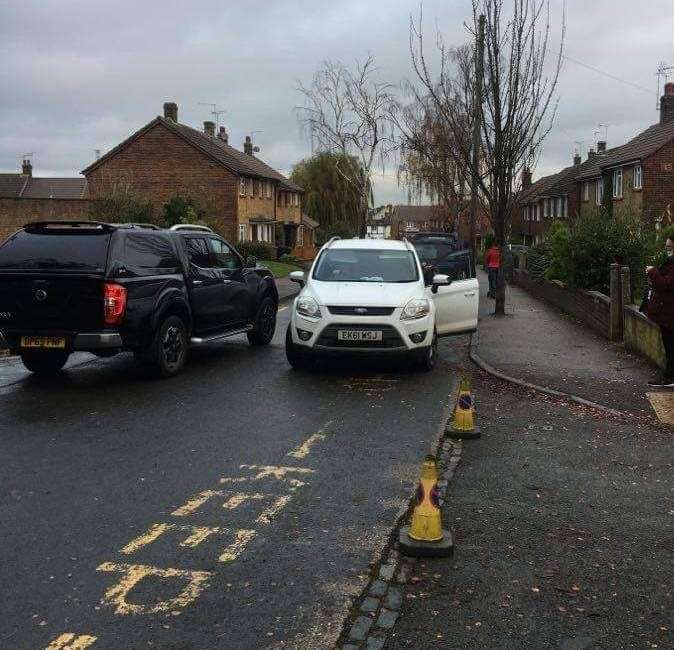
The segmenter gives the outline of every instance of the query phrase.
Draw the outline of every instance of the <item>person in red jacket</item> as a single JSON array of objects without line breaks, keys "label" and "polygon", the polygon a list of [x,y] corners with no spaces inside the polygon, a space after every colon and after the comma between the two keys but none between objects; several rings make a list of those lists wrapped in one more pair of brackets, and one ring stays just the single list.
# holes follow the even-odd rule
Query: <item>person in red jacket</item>
[{"label": "person in red jacket", "polygon": [[664,373],[650,380],[648,385],[662,387],[674,387],[674,242],[673,238],[667,238],[666,243],[667,260],[659,267],[650,266],[646,267],[646,271],[650,287],[648,299],[644,310],[646,315],[660,327],[661,336],[666,355],[666,367]]},{"label": "person in red jacket", "polygon": [[485,253],[485,265],[487,269],[489,285],[488,297],[496,298],[496,292],[498,275],[501,264],[501,253],[500,249],[494,241]]}]

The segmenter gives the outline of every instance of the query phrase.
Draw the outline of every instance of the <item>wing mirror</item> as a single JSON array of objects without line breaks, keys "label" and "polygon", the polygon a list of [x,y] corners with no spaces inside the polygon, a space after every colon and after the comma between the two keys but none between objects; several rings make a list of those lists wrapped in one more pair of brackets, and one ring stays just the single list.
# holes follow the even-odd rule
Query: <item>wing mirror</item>
[{"label": "wing mirror", "polygon": [[449,276],[444,274],[435,274],[432,279],[432,293],[437,294],[439,286],[449,286],[451,283]]},{"label": "wing mirror", "polygon": [[248,256],[245,261],[245,264],[246,268],[256,268],[257,264],[257,258],[253,256]]},{"label": "wing mirror", "polygon": [[292,271],[288,276],[291,281],[298,283],[301,287],[305,287],[305,273],[302,271]]}]

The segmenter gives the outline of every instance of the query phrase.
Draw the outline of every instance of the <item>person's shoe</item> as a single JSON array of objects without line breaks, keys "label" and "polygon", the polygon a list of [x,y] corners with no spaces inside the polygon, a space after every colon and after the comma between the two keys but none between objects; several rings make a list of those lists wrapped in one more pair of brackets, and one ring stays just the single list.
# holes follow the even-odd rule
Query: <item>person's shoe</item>
[{"label": "person's shoe", "polygon": [[648,381],[648,385],[654,387],[674,387],[674,377],[667,375],[658,375]]}]

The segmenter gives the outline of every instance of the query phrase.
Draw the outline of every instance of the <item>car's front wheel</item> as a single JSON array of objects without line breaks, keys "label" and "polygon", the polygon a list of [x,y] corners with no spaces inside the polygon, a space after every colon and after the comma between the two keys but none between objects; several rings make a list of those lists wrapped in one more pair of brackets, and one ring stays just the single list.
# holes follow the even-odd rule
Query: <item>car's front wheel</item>
[{"label": "car's front wheel", "polygon": [[67,361],[69,356],[68,352],[60,351],[48,350],[50,351],[25,351],[21,353],[21,358],[24,365],[32,373],[44,375],[54,374],[61,370]]},{"label": "car's front wheel", "polygon": [[177,316],[173,315],[167,317],[157,329],[152,344],[144,357],[162,377],[170,377],[178,374],[185,364],[188,350],[187,329],[183,320]]},{"label": "car's front wheel", "polygon": [[291,330],[292,324],[290,324],[287,329],[285,341],[285,349],[287,361],[293,368],[300,369],[306,368],[308,365],[308,360],[305,355],[298,351],[292,339],[292,335]]},{"label": "car's front wheel", "polygon": [[269,344],[273,338],[276,328],[277,306],[275,301],[271,297],[267,296],[262,301],[258,309],[253,330],[246,335],[251,345],[260,346]]},{"label": "car's front wheel", "polygon": [[418,366],[420,370],[427,371],[433,370],[437,362],[438,344],[437,334],[434,334],[432,342],[429,347],[423,349],[420,353],[418,361]]}]

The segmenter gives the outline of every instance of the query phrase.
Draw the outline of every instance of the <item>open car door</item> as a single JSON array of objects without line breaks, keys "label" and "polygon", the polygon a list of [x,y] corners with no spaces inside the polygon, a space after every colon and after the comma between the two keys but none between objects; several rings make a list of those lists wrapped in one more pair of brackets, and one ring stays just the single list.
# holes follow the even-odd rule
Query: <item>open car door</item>
[{"label": "open car door", "polygon": [[475,272],[475,268],[469,251],[458,251],[447,256],[438,266],[439,273],[448,275],[451,282],[448,286],[441,286],[437,288],[437,293],[432,293],[432,287],[427,288],[430,297],[435,304],[436,312],[436,327],[439,336],[471,332],[477,329],[479,299],[479,285]]}]

